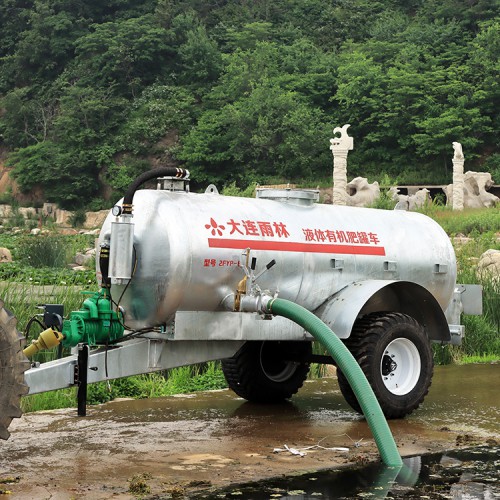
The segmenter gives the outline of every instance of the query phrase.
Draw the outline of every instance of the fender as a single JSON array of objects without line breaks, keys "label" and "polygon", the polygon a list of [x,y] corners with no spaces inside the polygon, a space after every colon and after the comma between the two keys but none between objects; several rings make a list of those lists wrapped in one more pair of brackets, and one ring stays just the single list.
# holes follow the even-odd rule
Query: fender
[{"label": "fender", "polygon": [[449,327],[443,310],[435,298],[427,289],[416,283],[405,281],[367,280],[354,282],[333,295],[316,310],[315,314],[332,329],[339,338],[344,339],[350,336],[354,323],[358,317],[374,312],[398,312],[410,315],[424,327],[430,340],[449,342],[451,337]]}]

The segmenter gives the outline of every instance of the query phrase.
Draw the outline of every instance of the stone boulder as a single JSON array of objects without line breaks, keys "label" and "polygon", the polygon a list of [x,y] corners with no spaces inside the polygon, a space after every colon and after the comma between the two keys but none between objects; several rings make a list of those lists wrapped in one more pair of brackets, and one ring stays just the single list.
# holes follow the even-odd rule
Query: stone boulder
[{"label": "stone boulder", "polygon": [[53,212],[52,216],[54,217],[56,225],[70,226],[70,219],[72,215],[72,211],[63,210],[58,208]]},{"label": "stone boulder", "polygon": [[89,262],[91,262],[95,257],[95,249],[90,249],[83,253],[77,253],[74,259],[74,262],[79,266],[87,266]]},{"label": "stone boulder", "polygon": [[9,249],[4,247],[1,247],[0,250],[0,263],[5,262],[12,262],[12,257],[11,253]]},{"label": "stone boulder", "polygon": [[35,208],[31,207],[19,207],[18,210],[21,215],[26,219],[31,218],[37,218],[38,216],[37,211]]},{"label": "stone boulder", "polygon": [[4,204],[0,204],[0,217],[10,217],[12,214],[12,206],[10,205]]},{"label": "stone boulder", "polygon": [[96,228],[100,228],[103,224],[110,211],[108,210],[103,210],[95,212],[88,212],[86,215],[86,219],[84,224],[84,228],[91,229]]},{"label": "stone boulder", "polygon": [[477,264],[477,271],[478,275],[484,278],[488,278],[489,277],[497,281],[500,280],[500,250],[489,249],[482,254]]}]

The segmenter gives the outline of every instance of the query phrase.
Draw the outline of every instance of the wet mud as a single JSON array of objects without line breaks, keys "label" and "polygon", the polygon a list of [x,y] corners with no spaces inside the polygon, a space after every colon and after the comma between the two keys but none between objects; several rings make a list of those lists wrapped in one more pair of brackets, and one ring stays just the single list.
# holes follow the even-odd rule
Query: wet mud
[{"label": "wet mud", "polygon": [[[75,409],[27,414],[12,423],[10,441],[0,442],[0,491],[11,492],[8,498],[49,499],[166,498],[198,495],[233,485],[270,478],[379,462],[379,455],[370,431],[364,419],[352,411],[342,398],[335,377],[307,382],[289,404],[261,406],[245,402],[229,390],[201,393],[194,395],[134,401],[117,401],[89,408],[87,417],[77,417]],[[423,406],[404,420],[390,421],[390,427],[403,457],[481,446],[494,447],[500,443],[500,364],[484,365],[437,367],[432,388]]]}]

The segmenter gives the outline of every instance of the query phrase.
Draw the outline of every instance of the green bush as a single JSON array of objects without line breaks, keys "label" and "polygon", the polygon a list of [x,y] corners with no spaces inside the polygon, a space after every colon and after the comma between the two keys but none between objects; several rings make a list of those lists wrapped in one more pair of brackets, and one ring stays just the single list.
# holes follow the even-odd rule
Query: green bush
[{"label": "green bush", "polygon": [[83,209],[78,209],[72,213],[69,218],[69,222],[72,228],[80,227],[84,227],[83,226],[86,220],[86,211]]},{"label": "green bush", "polygon": [[51,235],[28,235],[19,242],[19,254],[22,262],[27,265],[37,268],[45,267],[62,268],[66,266],[69,262],[69,248],[64,238]]},{"label": "green bush", "polygon": [[245,197],[255,197],[256,183],[251,183],[247,188],[243,189],[236,186],[236,182],[233,182],[223,187],[222,194],[226,196]]},{"label": "green bush", "polygon": [[389,196],[389,192],[386,190],[380,192],[380,196],[368,207],[372,208],[389,210],[393,210],[397,202],[394,200]]}]

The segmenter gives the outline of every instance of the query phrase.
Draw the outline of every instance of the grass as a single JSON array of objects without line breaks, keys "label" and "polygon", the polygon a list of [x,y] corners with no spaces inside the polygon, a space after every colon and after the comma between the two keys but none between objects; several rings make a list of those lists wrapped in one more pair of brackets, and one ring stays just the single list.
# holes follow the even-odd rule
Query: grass
[{"label": "grass", "polygon": [[[84,298],[82,294],[85,290],[91,289],[95,289],[95,283],[88,283],[84,285],[68,283],[61,283],[50,285],[38,285],[31,283],[19,283],[12,281],[0,281],[0,296],[4,302],[5,306],[16,316],[19,330],[24,331],[26,326],[31,318],[42,312],[38,306],[47,303],[64,305],[65,314],[80,308]],[[34,361],[38,361],[42,362],[54,359],[55,355],[55,351],[42,351],[35,356]],[[27,341],[37,338],[42,329],[36,324],[34,324],[28,335]]]},{"label": "grass", "polygon": [[420,211],[437,221],[450,236],[461,234],[468,236],[477,237],[486,233],[499,231],[500,227],[500,210],[487,208],[481,209],[466,209],[461,212],[454,211],[450,208],[432,204],[427,205]]},{"label": "grass", "polygon": [[456,363],[462,365],[484,363],[482,364],[491,363],[500,363],[500,357],[497,355],[473,355],[469,356],[464,356]]},{"label": "grass", "polygon": [[69,389],[64,389],[27,396],[22,398],[21,403],[21,408],[24,413],[74,407],[76,406],[76,388],[67,388]]},{"label": "grass", "polygon": [[[160,397],[210,390],[227,388],[227,384],[220,366],[220,362],[209,362],[204,364],[181,367],[162,372],[140,375],[119,379],[93,384],[88,386],[88,404],[101,404],[120,397],[130,397],[137,399]],[[69,388],[23,397],[21,406],[24,413],[31,412],[76,406],[76,388]]]}]

